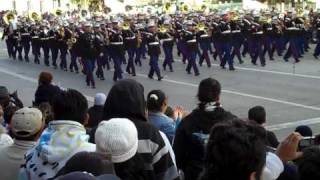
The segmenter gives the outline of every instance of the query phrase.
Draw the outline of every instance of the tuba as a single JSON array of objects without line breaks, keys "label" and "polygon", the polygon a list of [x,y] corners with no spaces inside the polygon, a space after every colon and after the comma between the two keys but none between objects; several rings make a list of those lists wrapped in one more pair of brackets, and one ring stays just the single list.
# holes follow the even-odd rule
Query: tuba
[{"label": "tuba", "polygon": [[62,10],[61,9],[57,9],[55,12],[55,15],[59,17],[63,16],[62,15]]},{"label": "tuba", "polygon": [[15,14],[12,12],[8,12],[3,16],[3,20],[7,26],[8,25],[9,25],[11,21],[15,20],[16,18]]},{"label": "tuba", "polygon": [[161,25],[159,29],[159,32],[164,33],[166,33],[168,29],[163,25]]},{"label": "tuba", "polygon": [[40,16],[35,12],[31,12],[29,15],[29,19],[32,21],[37,22],[41,20]]}]

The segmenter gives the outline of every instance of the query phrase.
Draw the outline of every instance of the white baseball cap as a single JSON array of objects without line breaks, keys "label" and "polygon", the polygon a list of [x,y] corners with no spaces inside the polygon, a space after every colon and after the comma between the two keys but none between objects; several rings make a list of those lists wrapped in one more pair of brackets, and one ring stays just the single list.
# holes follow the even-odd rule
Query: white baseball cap
[{"label": "white baseball cap", "polygon": [[124,162],[132,158],[136,154],[138,147],[138,135],[136,127],[133,122],[128,119],[124,118],[114,118],[107,121],[102,121],[99,125],[95,134],[96,152],[106,156],[111,156],[111,161],[114,163],[119,163]]}]

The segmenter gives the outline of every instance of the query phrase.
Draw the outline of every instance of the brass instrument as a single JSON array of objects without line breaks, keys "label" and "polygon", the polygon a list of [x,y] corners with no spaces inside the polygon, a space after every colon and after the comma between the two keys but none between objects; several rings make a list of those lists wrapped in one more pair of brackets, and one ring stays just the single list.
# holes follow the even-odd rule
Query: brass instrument
[{"label": "brass instrument", "polygon": [[41,18],[36,12],[32,12],[29,14],[29,18],[31,21],[38,22],[42,19]]},{"label": "brass instrument", "polygon": [[163,25],[161,25],[159,29],[159,32],[164,33],[166,33],[168,29]]},{"label": "brass instrument", "polygon": [[164,10],[165,13],[168,14],[171,8],[171,4],[172,3],[169,2],[165,3]]},{"label": "brass instrument", "polygon": [[59,39],[61,41],[64,39],[65,35],[65,31],[63,27],[61,27],[58,29]]},{"label": "brass instrument", "polygon": [[202,22],[201,22],[197,24],[196,29],[199,31],[203,31],[207,30],[207,29],[206,25]]},{"label": "brass instrument", "polygon": [[55,11],[55,15],[59,17],[62,16],[62,10],[60,9],[58,9]]},{"label": "brass instrument", "polygon": [[121,26],[123,30],[129,30],[130,29],[130,25],[129,22],[124,22]]},{"label": "brass instrument", "polygon": [[14,13],[12,12],[8,12],[3,16],[3,20],[7,26],[8,25],[9,25],[11,21],[14,21],[12,20],[16,19],[16,17]]}]

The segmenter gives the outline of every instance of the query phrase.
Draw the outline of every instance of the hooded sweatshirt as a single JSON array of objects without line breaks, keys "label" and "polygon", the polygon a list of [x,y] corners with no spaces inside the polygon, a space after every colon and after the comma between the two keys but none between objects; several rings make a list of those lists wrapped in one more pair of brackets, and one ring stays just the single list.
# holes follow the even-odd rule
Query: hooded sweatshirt
[{"label": "hooded sweatshirt", "polygon": [[[148,175],[148,180],[170,180],[178,178],[178,174],[177,169],[174,163],[174,157],[171,156],[170,152],[173,148],[168,144],[166,144],[158,129],[157,129],[152,125],[148,122],[145,116],[146,109],[146,105],[144,95],[144,89],[142,85],[137,82],[133,80],[126,79],[117,82],[111,89],[108,95],[104,108],[104,119],[107,120],[113,118],[127,118],[131,120],[135,125],[137,129],[138,133],[138,148],[137,153],[143,158],[144,173]],[[92,136],[94,137],[95,130],[92,130]]]},{"label": "hooded sweatshirt", "polygon": [[86,131],[82,124],[74,121],[63,120],[59,120],[50,122],[47,129],[43,132],[37,145],[33,148],[26,154],[25,159],[26,163],[22,166],[19,180],[20,179],[37,180],[42,180],[50,178],[56,175],[59,170],[64,167],[65,163],[75,154],[82,151],[94,152],[96,148],[94,144],[88,143],[89,136],[86,135]]},{"label": "hooded sweatshirt", "polygon": [[199,142],[208,138],[211,128],[217,123],[222,121],[234,119],[237,116],[235,116],[229,112],[225,111],[222,107],[218,106],[208,106],[205,111],[198,108],[191,113],[183,119],[177,128],[176,135],[174,140],[173,149],[175,153],[176,157],[176,161],[178,168],[184,171],[185,175],[185,180],[192,180],[197,179],[202,170],[203,166],[203,160],[205,156],[205,145]]}]

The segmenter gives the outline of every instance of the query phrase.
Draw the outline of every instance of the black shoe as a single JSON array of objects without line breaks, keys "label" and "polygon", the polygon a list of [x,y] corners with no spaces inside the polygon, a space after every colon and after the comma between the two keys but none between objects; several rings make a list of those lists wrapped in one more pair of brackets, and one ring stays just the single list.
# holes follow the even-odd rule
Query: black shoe
[{"label": "black shoe", "polygon": [[160,77],[158,77],[158,81],[160,81],[164,78],[162,76]]},{"label": "black shoe", "polygon": [[74,72],[74,70],[72,69],[70,69],[70,72]]},{"label": "black shoe", "polygon": [[94,85],[90,87],[93,89],[97,89],[96,88]]},{"label": "black shoe", "polygon": [[318,56],[317,55],[313,55],[315,59],[318,59]]},{"label": "black shoe", "polygon": [[284,61],[287,62],[288,62],[288,59],[284,58]]},{"label": "black shoe", "polygon": [[295,59],[295,62],[298,63],[301,61],[299,59]]},{"label": "black shoe", "polygon": [[242,60],[240,60],[239,63],[242,64],[245,62]]},{"label": "black shoe", "polygon": [[260,65],[263,67],[265,67],[267,65],[264,63]]},{"label": "black shoe", "polygon": [[195,73],[195,76],[199,76],[201,74],[199,73]]},{"label": "black shoe", "polygon": [[254,65],[257,65],[256,62],[252,62],[254,61],[250,62]]},{"label": "black shoe", "polygon": [[274,61],[274,60],[273,56],[271,59],[270,57],[270,61]]},{"label": "black shoe", "polygon": [[136,76],[136,73],[133,73],[132,76]]},{"label": "black shoe", "polygon": [[234,67],[230,67],[229,70],[231,71],[235,71],[235,68]]},{"label": "black shoe", "polygon": [[18,56],[18,60],[21,61],[23,60],[22,56]]},{"label": "black shoe", "polygon": [[149,79],[153,79],[153,77],[149,75],[148,76]]},{"label": "black shoe", "polygon": [[221,69],[226,69],[225,66],[221,66],[220,65]]},{"label": "black shoe", "polygon": [[101,77],[100,80],[104,81],[106,79],[103,77]]},{"label": "black shoe", "polygon": [[191,72],[189,71],[187,71],[187,74],[191,74]]},{"label": "black shoe", "polygon": [[173,69],[170,69],[170,72],[174,72]]}]

